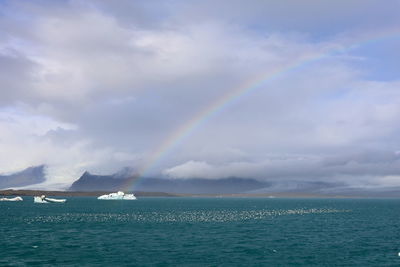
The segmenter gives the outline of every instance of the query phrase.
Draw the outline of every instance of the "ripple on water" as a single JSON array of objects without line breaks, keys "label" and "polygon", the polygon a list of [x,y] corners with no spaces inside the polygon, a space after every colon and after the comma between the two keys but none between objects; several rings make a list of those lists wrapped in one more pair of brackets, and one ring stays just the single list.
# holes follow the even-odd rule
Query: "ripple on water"
[{"label": "ripple on water", "polygon": [[76,222],[80,223],[89,222],[97,222],[101,223],[114,222],[141,222],[145,223],[152,222],[156,223],[171,222],[229,222],[255,220],[263,220],[279,216],[300,215],[316,214],[339,213],[350,212],[350,210],[342,210],[326,208],[319,209],[315,208],[311,209],[263,210],[247,210],[243,211],[237,210],[207,210],[164,212],[151,212],[129,213],[122,214],[106,213],[66,213],[58,215],[38,216],[24,219],[24,223],[36,223],[40,222],[47,223]]}]

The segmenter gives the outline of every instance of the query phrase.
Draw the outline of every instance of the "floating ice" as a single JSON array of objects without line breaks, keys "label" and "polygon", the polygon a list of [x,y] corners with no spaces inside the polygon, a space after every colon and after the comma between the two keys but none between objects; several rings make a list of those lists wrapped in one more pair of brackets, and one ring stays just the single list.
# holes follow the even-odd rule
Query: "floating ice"
[{"label": "floating ice", "polygon": [[18,197],[10,198],[0,198],[0,201],[23,201],[23,199],[21,197],[17,196]]},{"label": "floating ice", "polygon": [[49,198],[44,195],[40,196],[35,196],[34,199],[34,203],[65,203],[66,201],[66,199],[59,199]]},{"label": "floating ice", "polygon": [[136,196],[135,198],[134,194],[125,194],[124,192],[120,191],[116,192],[118,193],[112,193],[105,195],[100,196],[96,199],[103,200],[136,200]]}]

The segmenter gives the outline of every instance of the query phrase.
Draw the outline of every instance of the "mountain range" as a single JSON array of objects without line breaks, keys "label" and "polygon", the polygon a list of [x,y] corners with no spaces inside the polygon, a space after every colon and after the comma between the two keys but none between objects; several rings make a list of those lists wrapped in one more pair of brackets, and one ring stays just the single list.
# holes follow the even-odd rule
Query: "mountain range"
[{"label": "mountain range", "polygon": [[6,189],[10,188],[21,187],[37,184],[44,182],[46,180],[45,173],[45,165],[38,165],[40,166],[35,166],[27,168],[25,170],[11,174],[7,175],[0,175],[0,189]]},{"label": "mountain range", "polygon": [[[372,188],[352,187],[346,184],[335,182],[309,181],[298,181],[294,180],[278,181],[270,181],[266,182],[248,178],[235,177],[216,179],[177,179],[165,178],[139,177],[135,171],[131,168],[124,168],[119,171],[110,175],[98,175],[90,173],[86,171],[66,190],[71,191],[89,192],[102,191],[109,192],[119,190],[141,192],[161,192],[169,194],[261,194],[287,193],[294,194],[300,193],[330,196],[338,195],[345,196],[378,197],[400,197],[400,187],[378,187]],[[0,175],[0,189],[11,189],[28,187],[34,185],[38,188],[46,189],[39,185],[46,181],[45,169],[46,165],[40,165],[27,168],[24,170],[12,174]]]},{"label": "mountain range", "polygon": [[221,179],[178,179],[156,178],[142,178],[138,179],[138,176],[126,169],[111,175],[97,175],[86,172],[76,181],[70,186],[69,191],[104,191],[131,190],[147,192],[183,193],[192,194],[222,194],[245,193],[245,192],[262,188],[267,187],[268,183],[258,181],[253,179],[239,178],[234,177]]}]

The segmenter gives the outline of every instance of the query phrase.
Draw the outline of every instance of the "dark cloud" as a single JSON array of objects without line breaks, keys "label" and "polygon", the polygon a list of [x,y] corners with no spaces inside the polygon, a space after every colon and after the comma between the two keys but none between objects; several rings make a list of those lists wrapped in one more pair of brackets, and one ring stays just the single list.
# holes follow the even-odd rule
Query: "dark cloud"
[{"label": "dark cloud", "polygon": [[1,90],[0,105],[6,106],[16,104],[14,103],[23,99],[29,101],[32,95],[29,89],[30,85],[34,82],[34,78],[32,74],[37,64],[20,53],[11,49],[5,48],[2,52],[0,49],[0,78]]}]

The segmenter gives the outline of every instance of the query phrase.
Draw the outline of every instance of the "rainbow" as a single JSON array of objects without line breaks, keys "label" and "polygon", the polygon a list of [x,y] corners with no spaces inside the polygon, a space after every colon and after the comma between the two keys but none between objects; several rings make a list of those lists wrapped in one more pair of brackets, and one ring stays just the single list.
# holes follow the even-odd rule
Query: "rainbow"
[{"label": "rainbow", "polygon": [[174,130],[150,155],[138,171],[138,175],[127,183],[125,187],[126,192],[132,190],[134,185],[140,178],[145,177],[150,170],[163,158],[171,151],[214,115],[218,113],[228,105],[237,101],[242,97],[264,86],[269,82],[273,80],[301,69],[311,64],[336,55],[340,55],[360,46],[383,41],[398,37],[400,33],[399,29],[391,29],[372,36],[365,36],[346,45],[329,47],[318,53],[313,53],[299,57],[292,62],[272,71],[264,72],[256,76],[211,102],[208,106],[198,112],[189,120],[184,124]]}]

